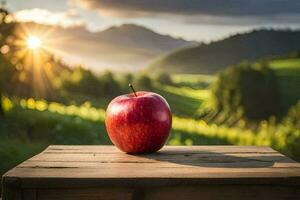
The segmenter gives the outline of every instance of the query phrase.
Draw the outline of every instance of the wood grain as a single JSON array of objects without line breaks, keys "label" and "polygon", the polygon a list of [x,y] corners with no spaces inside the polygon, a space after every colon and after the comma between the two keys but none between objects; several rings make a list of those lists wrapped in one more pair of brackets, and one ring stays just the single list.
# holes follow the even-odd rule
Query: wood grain
[{"label": "wood grain", "polygon": [[180,187],[176,186],[172,187],[156,188],[150,189],[145,192],[145,200],[157,199],[162,200],[174,199],[178,200],[193,199],[201,199],[226,200],[232,199],[253,200],[265,200],[269,199],[276,200],[288,200],[297,199],[300,194],[300,189],[295,187],[294,188],[283,186],[278,186],[266,185],[262,186],[258,185],[206,185],[199,187],[198,186]]},{"label": "wood grain", "polygon": [[23,200],[37,200],[37,190],[35,189],[25,189],[21,190],[23,191]]},{"label": "wood grain", "polygon": [[[186,199],[186,197],[200,197],[206,199],[242,199],[253,199],[256,195],[260,200],[270,196],[274,199],[295,199],[300,198],[300,164],[290,159],[268,147],[238,146],[167,146],[157,153],[141,155],[132,155],[121,152],[112,146],[70,146],[56,145],[49,146],[46,150],[22,163],[4,175],[3,188],[3,200],[12,199],[7,196],[13,196],[14,199],[72,199],[76,196],[83,199]],[[12,195],[12,191],[17,191],[18,195]],[[214,192],[217,190],[222,192]]]},{"label": "wood grain", "polygon": [[102,188],[93,188],[75,189],[77,190],[72,189],[58,190],[53,189],[49,189],[39,190],[37,195],[39,199],[44,200],[60,200],[58,199],[67,200],[81,199],[98,200],[130,200],[132,199],[134,194],[134,190],[129,188],[122,188],[104,187]]}]

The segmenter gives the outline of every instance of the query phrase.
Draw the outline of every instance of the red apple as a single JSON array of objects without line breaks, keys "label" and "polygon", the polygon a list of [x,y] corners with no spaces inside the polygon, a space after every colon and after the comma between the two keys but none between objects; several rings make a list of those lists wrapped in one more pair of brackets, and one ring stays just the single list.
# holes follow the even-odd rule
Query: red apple
[{"label": "red apple", "polygon": [[108,134],[113,144],[126,153],[148,153],[158,151],[164,144],[168,137],[172,123],[172,117],[169,105],[163,97],[155,93],[151,92],[140,91],[138,92],[119,96],[112,100],[108,106],[106,113],[106,118],[105,123]]}]

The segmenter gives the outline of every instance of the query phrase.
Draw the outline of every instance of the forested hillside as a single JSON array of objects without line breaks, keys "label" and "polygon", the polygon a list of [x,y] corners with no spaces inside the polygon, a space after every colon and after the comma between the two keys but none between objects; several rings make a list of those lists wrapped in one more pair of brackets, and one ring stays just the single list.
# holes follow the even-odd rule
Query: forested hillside
[{"label": "forested hillside", "polygon": [[149,71],[154,70],[162,70],[167,71],[170,73],[200,73],[211,74],[222,70],[231,65],[237,64],[245,60],[252,61],[267,56],[279,55],[291,52],[296,50],[300,50],[300,31],[280,30],[256,30],[248,33],[238,34],[232,36],[225,39],[207,44],[201,44],[200,46],[189,48],[179,50],[160,58],[150,65],[148,69]]}]

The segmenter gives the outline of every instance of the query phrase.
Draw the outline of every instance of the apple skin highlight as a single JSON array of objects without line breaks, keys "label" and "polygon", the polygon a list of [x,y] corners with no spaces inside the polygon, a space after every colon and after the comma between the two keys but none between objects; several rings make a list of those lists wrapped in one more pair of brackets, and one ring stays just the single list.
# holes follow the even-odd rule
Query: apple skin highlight
[{"label": "apple skin highlight", "polygon": [[170,108],[166,100],[161,96],[155,93],[141,91],[139,92],[119,96],[112,100],[108,106],[106,113],[105,125],[110,139],[114,145],[124,152],[134,154],[155,152],[162,148],[168,138],[172,125],[172,116]]}]

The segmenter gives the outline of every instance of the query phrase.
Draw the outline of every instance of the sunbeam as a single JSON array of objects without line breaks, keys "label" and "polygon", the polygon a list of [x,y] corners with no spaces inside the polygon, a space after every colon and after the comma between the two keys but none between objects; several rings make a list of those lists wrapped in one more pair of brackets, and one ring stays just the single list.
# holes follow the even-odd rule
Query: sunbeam
[{"label": "sunbeam", "polygon": [[57,55],[58,50],[52,47],[51,41],[55,40],[55,36],[52,35],[53,27],[52,29],[27,25],[20,25],[16,30],[15,34],[16,38],[13,43],[14,49],[12,61],[18,66],[18,71],[19,71],[17,79],[26,85],[31,85],[34,90],[34,94],[37,96],[43,96],[53,92],[52,87],[53,86],[52,82],[55,77],[51,71],[56,69],[57,67],[54,61],[55,57]]},{"label": "sunbeam", "polygon": [[28,48],[32,49],[36,49],[40,48],[41,44],[41,39],[39,37],[35,36],[29,36],[27,40],[26,41]]}]

